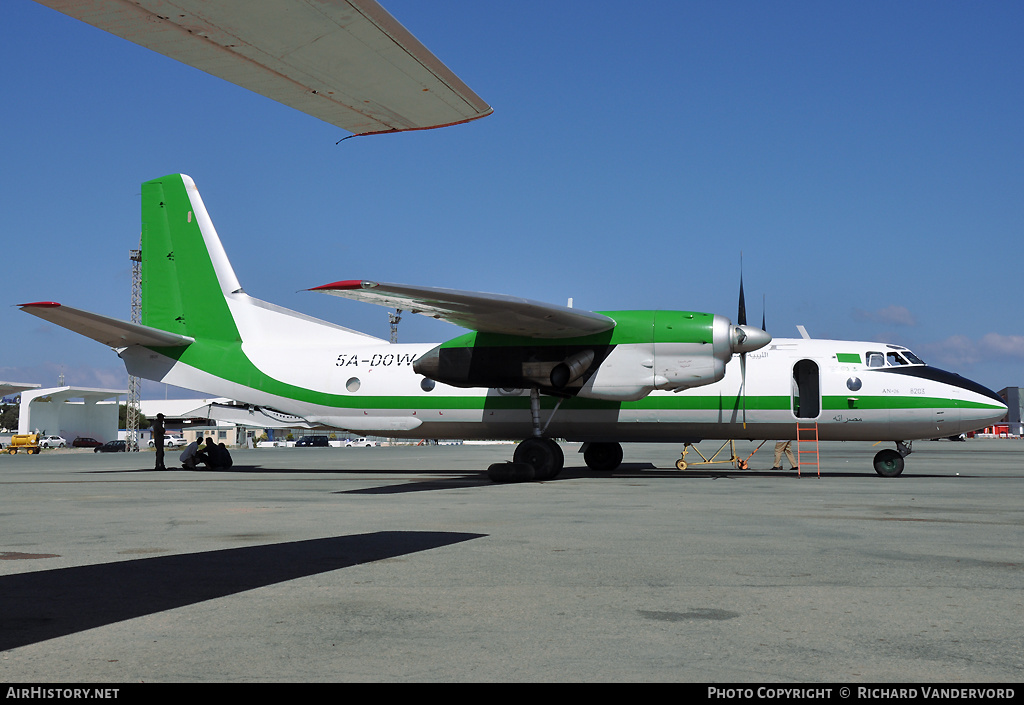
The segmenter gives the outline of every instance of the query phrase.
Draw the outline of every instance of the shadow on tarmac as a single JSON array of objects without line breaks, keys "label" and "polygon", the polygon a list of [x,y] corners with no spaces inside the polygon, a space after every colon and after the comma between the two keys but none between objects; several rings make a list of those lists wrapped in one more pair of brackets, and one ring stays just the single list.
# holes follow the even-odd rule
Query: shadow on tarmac
[{"label": "shadow on tarmac", "polygon": [[0,652],[106,625],[278,583],[374,561],[429,550],[485,536],[473,533],[392,531],[230,549],[32,572],[0,577]]},{"label": "shadow on tarmac", "polygon": [[[223,474],[287,474],[294,473],[334,475],[338,476],[369,473],[390,475],[397,477],[407,475],[420,477],[431,472],[446,475],[436,479],[413,481],[334,492],[340,495],[386,495],[487,486],[498,487],[514,483],[496,483],[490,480],[486,472],[447,469],[425,470],[421,468],[394,470],[362,468],[330,468],[326,469],[296,468],[289,469],[254,466],[234,466],[229,469],[199,469],[194,471],[171,467],[166,471],[142,469],[89,471],[99,473],[151,473],[158,478],[168,472]],[[882,478],[872,471],[824,471],[818,474],[814,471],[799,472],[791,470],[738,470],[734,469],[706,470],[692,468],[682,471],[672,468],[658,468],[650,462],[624,463],[614,471],[595,471],[583,466],[566,466],[556,478],[537,482],[544,483],[580,479],[673,479],[677,480],[698,479],[788,478],[793,479],[863,478],[878,481],[905,481],[916,479],[948,477],[942,474],[909,473],[896,478]],[[957,480],[975,475],[959,475]]]}]

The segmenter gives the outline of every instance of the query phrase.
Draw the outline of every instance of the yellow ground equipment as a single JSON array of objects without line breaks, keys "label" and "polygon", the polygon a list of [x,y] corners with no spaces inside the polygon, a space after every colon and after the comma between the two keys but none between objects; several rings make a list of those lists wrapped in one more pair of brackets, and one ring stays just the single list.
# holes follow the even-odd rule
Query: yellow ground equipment
[{"label": "yellow ground equipment", "polygon": [[12,436],[9,446],[5,450],[10,454],[16,454],[19,450],[23,450],[29,454],[37,454],[41,451],[38,442],[38,434],[20,434]]},{"label": "yellow ground equipment", "polygon": [[[685,443],[680,460],[676,461],[676,468],[681,471],[697,465],[732,464],[738,470],[748,470],[748,460],[765,444],[763,440],[745,460],[736,455],[735,440],[727,440],[711,457],[707,457],[694,445],[690,443]],[[690,447],[701,457],[702,461],[692,462],[686,462],[686,455]],[[730,453],[730,458],[718,459],[728,446]]]}]

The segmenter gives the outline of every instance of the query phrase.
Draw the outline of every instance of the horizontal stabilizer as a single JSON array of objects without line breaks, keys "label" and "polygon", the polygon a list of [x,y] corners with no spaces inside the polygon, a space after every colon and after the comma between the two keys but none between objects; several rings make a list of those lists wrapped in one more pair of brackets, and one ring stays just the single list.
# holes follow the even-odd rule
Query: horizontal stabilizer
[{"label": "horizontal stabilizer", "polygon": [[189,345],[194,342],[193,338],[134,323],[92,313],[53,302],[34,302],[20,305],[21,310],[114,348],[122,348],[132,345],[140,345],[154,347],[181,347]]},{"label": "horizontal stabilizer", "polygon": [[272,428],[277,429],[312,428],[311,424],[307,423],[304,418],[280,412],[269,408],[252,405],[242,406],[215,402],[211,402],[203,406],[183,414],[182,416],[215,419],[219,422],[229,422],[236,425],[265,429]]},{"label": "horizontal stabilizer", "polygon": [[602,314],[505,295],[355,280],[332,283],[310,289],[316,291],[402,310],[446,321],[477,332],[559,339],[584,336],[608,331],[615,326],[615,320]]}]

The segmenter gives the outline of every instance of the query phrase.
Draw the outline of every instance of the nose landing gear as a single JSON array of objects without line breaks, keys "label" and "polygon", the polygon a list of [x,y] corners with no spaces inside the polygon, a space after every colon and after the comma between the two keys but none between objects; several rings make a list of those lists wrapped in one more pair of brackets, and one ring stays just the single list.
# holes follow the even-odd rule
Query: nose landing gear
[{"label": "nose landing gear", "polygon": [[912,452],[912,447],[911,442],[896,441],[897,450],[885,449],[879,452],[874,456],[873,465],[876,473],[882,477],[891,478],[897,477],[903,472],[904,466],[904,458]]}]

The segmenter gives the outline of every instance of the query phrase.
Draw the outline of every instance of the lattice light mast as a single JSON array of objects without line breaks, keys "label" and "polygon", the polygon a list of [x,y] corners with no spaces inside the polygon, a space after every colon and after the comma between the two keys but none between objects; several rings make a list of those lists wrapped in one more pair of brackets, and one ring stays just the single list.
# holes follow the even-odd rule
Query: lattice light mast
[{"label": "lattice light mast", "polygon": [[[139,451],[139,422],[141,403],[141,379],[136,376],[129,376],[129,391],[126,410],[126,445],[128,451]],[[141,249],[134,249],[129,251],[132,264],[131,321],[137,324],[141,323]]]},{"label": "lattice light mast", "polygon": [[394,313],[389,312],[390,334],[390,341],[393,345],[398,342],[398,325],[401,319],[402,309],[396,309]]}]

